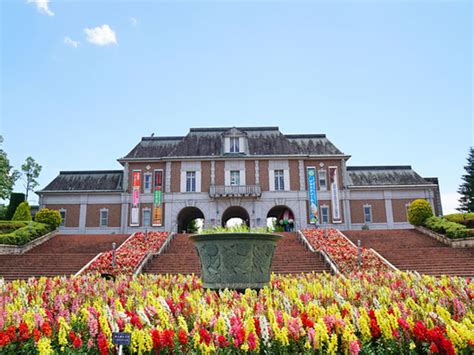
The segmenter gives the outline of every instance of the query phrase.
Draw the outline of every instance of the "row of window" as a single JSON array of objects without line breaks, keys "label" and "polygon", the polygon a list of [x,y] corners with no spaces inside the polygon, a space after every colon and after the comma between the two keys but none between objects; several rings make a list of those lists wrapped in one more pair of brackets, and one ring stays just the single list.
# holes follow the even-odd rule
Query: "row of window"
[{"label": "row of window", "polygon": [[[274,170],[274,191],[284,191],[285,187],[284,170],[282,169],[280,170]],[[186,192],[196,192],[196,171],[186,171]],[[327,190],[327,174],[326,170],[318,170],[319,189],[323,191]],[[234,186],[241,184],[241,170],[230,170],[230,185]],[[145,173],[143,179],[144,193],[151,193],[152,189],[152,173]],[[238,143],[236,143],[237,147],[238,149]],[[238,138],[236,141],[238,142]]]},{"label": "row of window", "polygon": [[[108,209],[101,209],[100,212],[99,223],[100,227],[108,227],[109,213]],[[67,211],[66,209],[61,209],[59,210],[61,217],[61,222],[60,226],[64,226],[66,225]]]}]

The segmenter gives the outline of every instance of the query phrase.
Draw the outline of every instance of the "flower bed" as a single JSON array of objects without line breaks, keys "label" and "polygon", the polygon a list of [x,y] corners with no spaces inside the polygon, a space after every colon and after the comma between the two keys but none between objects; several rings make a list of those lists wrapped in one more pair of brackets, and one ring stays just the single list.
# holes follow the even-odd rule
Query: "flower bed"
[{"label": "flower bed", "polygon": [[474,284],[468,279],[443,277],[439,278],[408,273],[357,273],[346,279],[324,273],[273,277],[270,287],[266,287],[258,293],[250,290],[242,293],[227,290],[219,292],[205,291],[197,277],[144,275],[137,277],[121,275],[115,281],[102,279],[96,275],[86,275],[75,278],[34,279],[3,284],[0,280],[0,353],[33,353],[48,354],[61,351],[68,353],[114,353],[116,349],[112,342],[112,332],[122,331],[131,333],[130,353],[208,353],[216,351],[229,354],[246,351],[265,353],[384,354],[471,353],[474,349],[474,311],[472,301],[474,297]]},{"label": "flower bed", "polygon": [[302,231],[309,243],[317,250],[322,250],[326,252],[337,265],[341,273],[345,274],[349,274],[356,271],[390,271],[389,267],[376,255],[370,250],[365,248],[361,248],[362,264],[359,266],[358,252],[357,248],[351,243],[335,229],[310,229]]},{"label": "flower bed", "polygon": [[100,254],[82,273],[93,273],[97,272],[101,274],[113,275],[133,273],[140,264],[143,259],[150,253],[154,253],[158,251],[165,241],[169,234],[165,232],[149,232],[146,234],[142,232],[136,232],[119,247],[115,253],[115,266],[112,266],[112,251],[108,251]]}]

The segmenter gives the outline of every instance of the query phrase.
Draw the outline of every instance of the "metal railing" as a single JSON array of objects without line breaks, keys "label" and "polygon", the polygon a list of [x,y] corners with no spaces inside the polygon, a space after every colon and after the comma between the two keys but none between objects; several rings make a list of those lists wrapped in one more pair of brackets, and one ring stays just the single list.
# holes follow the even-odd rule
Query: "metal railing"
[{"label": "metal railing", "polygon": [[210,187],[209,194],[211,198],[226,197],[261,197],[261,189],[260,185],[211,185]]}]

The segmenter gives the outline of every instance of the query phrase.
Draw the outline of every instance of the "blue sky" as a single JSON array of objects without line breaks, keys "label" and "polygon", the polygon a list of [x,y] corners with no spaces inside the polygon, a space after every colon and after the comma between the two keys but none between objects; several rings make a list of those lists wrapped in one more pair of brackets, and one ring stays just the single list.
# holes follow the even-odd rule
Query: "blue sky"
[{"label": "blue sky", "polygon": [[439,176],[445,211],[452,211],[456,204],[456,195],[469,147],[473,145],[473,75],[472,62],[473,9],[471,1],[415,2],[406,1],[284,2],[226,2],[80,1],[7,0],[1,2],[1,133],[5,139],[4,145],[12,164],[18,168],[29,154],[43,165],[40,189],[62,170],[100,169],[120,169],[116,159],[126,154],[145,135],[185,135],[190,127],[276,125],[285,133],[325,133],[343,152],[352,155],[349,165],[411,164],[421,176]]}]

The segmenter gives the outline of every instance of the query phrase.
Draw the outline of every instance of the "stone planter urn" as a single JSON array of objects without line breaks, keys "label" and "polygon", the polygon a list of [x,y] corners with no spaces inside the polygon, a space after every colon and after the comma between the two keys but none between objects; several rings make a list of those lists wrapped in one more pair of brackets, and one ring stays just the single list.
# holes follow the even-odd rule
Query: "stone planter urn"
[{"label": "stone planter urn", "polygon": [[225,289],[225,288],[242,290],[247,288],[256,289],[262,288],[268,284],[270,280],[271,268],[272,261],[277,241],[283,236],[269,233],[216,233],[212,234],[196,234],[189,237],[194,243],[200,260],[202,280],[204,288],[215,289]]}]

